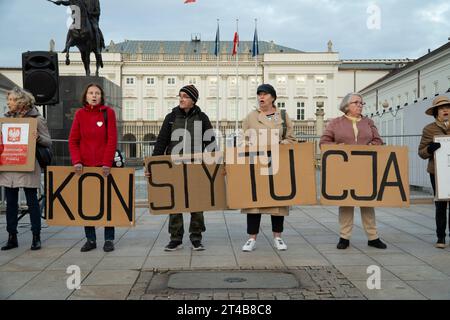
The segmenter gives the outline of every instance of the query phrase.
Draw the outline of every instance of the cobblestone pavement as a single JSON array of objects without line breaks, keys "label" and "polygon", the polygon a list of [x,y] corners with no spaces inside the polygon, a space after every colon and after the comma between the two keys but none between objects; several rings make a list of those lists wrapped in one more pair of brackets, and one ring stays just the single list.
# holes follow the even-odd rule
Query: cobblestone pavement
[{"label": "cobblestone pavement", "polygon": [[[364,296],[345,276],[332,266],[308,266],[310,267],[281,268],[271,271],[286,272],[295,276],[299,283],[298,288],[290,289],[213,289],[178,290],[169,288],[167,286],[169,276],[175,271],[170,269],[163,270],[145,271],[141,272],[127,299],[132,300],[304,300],[351,299],[366,300]],[[269,271],[266,270],[242,269],[210,269],[206,270],[198,269],[184,269],[176,270],[176,272],[191,271],[249,271]]]}]

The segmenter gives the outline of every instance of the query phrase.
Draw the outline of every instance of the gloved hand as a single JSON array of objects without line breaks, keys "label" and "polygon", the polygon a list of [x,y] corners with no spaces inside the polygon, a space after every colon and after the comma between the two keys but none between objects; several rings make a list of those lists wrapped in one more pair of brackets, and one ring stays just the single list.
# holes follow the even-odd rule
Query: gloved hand
[{"label": "gloved hand", "polygon": [[441,147],[441,144],[439,143],[432,142],[428,145],[427,150],[429,154],[433,154],[435,151]]}]

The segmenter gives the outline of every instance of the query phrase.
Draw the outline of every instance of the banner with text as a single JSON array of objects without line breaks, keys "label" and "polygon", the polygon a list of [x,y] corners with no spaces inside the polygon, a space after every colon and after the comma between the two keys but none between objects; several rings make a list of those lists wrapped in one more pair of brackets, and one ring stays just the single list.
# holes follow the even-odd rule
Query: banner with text
[{"label": "banner with text", "polygon": [[214,155],[210,153],[187,155],[182,157],[174,156],[156,156],[145,158],[145,165],[146,169],[151,175],[148,179],[148,197],[150,212],[152,214],[164,214],[190,212],[222,210],[227,209],[225,191],[225,182],[223,160],[223,153],[217,151]]},{"label": "banner with text", "polygon": [[36,138],[32,135],[37,131],[37,120],[34,118],[1,118],[0,120],[2,141],[0,143],[0,171],[34,171],[36,158],[35,157]]},{"label": "banner with text", "polygon": [[320,204],[325,205],[370,207],[408,207],[410,199],[408,167],[408,148],[404,146],[329,145],[322,145],[321,184],[321,195]]},{"label": "banner with text", "polygon": [[135,168],[113,168],[107,178],[102,175],[102,169],[97,167],[84,167],[81,175],[77,176],[72,167],[48,166],[47,170],[46,205],[46,217],[48,225],[57,226],[118,226],[129,227],[135,225]]},{"label": "banner with text", "polygon": [[444,136],[434,136],[434,142],[440,143],[441,147],[434,152],[435,173],[436,185],[436,200],[450,200],[450,135]]},{"label": "banner with text", "polygon": [[310,142],[304,143],[273,145],[270,150],[261,148],[254,150],[250,147],[242,148],[227,148],[226,155],[227,202],[230,209],[247,208],[256,208],[315,204],[317,200],[316,195],[316,180],[314,158],[314,145]]}]

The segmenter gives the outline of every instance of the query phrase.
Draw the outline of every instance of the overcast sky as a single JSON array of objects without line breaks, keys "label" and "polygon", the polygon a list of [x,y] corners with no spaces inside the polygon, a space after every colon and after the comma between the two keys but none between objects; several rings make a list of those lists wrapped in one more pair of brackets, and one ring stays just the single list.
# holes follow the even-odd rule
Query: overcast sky
[{"label": "overcast sky", "polygon": [[[327,51],[327,41],[332,39],[334,51],[339,51],[341,59],[392,58],[417,58],[425,54],[429,48],[433,50],[447,42],[450,35],[450,0],[383,0],[373,1],[339,0],[197,0],[192,4],[184,4],[184,0],[100,0],[102,12],[100,20],[100,25],[107,45],[112,40],[116,43],[125,40],[191,40],[191,33],[201,33],[201,40],[214,40],[217,24],[216,20],[220,19],[220,40],[232,40],[238,18],[240,41],[253,39],[254,19],[258,19],[258,30],[259,40],[272,41],[278,44],[304,51]],[[57,51],[63,50],[67,31],[67,7],[57,6],[45,0],[0,0],[0,67],[21,67],[21,53],[28,50],[48,50],[50,39],[55,39]]]}]

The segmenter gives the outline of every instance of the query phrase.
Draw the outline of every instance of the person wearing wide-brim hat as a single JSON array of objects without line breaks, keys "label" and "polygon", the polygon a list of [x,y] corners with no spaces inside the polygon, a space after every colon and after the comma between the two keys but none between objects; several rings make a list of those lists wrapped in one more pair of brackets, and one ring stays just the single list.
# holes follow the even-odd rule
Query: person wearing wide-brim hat
[{"label": "person wearing wide-brim hat", "polygon": [[[434,193],[436,195],[435,179],[434,152],[441,147],[440,143],[434,142],[434,136],[445,135],[450,135],[450,126],[449,122],[450,108],[450,98],[443,95],[439,95],[432,101],[432,105],[425,111],[425,114],[435,117],[435,121],[429,124],[424,127],[421,140],[419,145],[418,152],[419,156],[424,159],[428,159],[428,164],[427,171],[430,175],[430,178]],[[436,221],[436,232],[438,240],[435,246],[438,248],[445,248],[446,246],[445,242],[447,219],[447,208],[450,203],[449,201],[435,201],[436,213],[435,217]],[[449,233],[450,231],[450,217],[449,219]]]}]

